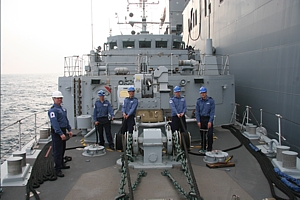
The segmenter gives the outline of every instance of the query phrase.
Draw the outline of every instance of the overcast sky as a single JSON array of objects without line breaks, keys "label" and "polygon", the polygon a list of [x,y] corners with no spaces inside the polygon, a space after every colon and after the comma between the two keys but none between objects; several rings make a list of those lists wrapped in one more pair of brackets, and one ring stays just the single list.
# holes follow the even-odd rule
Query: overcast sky
[{"label": "overcast sky", "polygon": [[[96,48],[103,45],[109,35],[110,27],[112,30],[112,35],[121,34],[130,34],[132,29],[129,24],[125,26],[117,25],[117,19],[115,13],[118,13],[119,18],[119,22],[124,22],[126,14],[128,17],[127,6],[127,0],[1,0],[1,74],[22,74],[45,73],[55,73],[63,75],[64,57],[68,56],[88,54],[92,48],[92,36],[91,25],[93,21],[93,47]],[[147,21],[154,19],[158,21],[168,0],[160,0],[160,5],[152,8],[157,12],[147,12]],[[158,33],[151,25],[148,30],[151,32],[151,28]],[[141,16],[141,12],[134,15],[137,17]],[[148,2],[159,2],[156,0],[148,0]],[[134,10],[135,7],[130,6],[130,11]],[[130,2],[138,2],[138,0],[130,0]],[[93,20],[91,18],[91,13],[93,13]],[[142,20],[137,18],[133,20]],[[126,20],[129,21],[129,16]],[[91,3],[93,7],[91,10]]]}]

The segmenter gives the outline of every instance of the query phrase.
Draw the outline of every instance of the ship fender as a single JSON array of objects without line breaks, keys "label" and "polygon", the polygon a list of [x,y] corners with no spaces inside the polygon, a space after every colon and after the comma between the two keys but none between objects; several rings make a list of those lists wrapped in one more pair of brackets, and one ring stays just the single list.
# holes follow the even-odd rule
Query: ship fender
[{"label": "ship fender", "polygon": [[289,176],[289,175],[282,172],[281,172],[279,168],[275,167],[274,170],[277,175],[281,177],[281,181],[288,187],[294,191],[298,192],[299,194],[300,192],[300,180],[297,179],[293,177]]}]

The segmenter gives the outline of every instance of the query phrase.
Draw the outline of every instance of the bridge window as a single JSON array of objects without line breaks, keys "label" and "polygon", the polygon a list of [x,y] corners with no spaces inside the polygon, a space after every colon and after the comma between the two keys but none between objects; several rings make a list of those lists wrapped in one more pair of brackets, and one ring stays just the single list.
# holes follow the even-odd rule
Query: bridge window
[{"label": "bridge window", "polygon": [[173,43],[172,48],[175,49],[184,49],[184,43],[176,41],[173,41]]},{"label": "bridge window", "polygon": [[156,43],[156,48],[167,48],[167,41],[156,41],[156,42],[155,45]]},{"label": "bridge window", "polygon": [[109,45],[110,50],[115,49],[117,49],[117,42],[110,42]]},{"label": "bridge window", "polygon": [[139,48],[151,48],[151,41],[139,41]]},{"label": "bridge window", "polygon": [[123,48],[135,48],[134,43],[134,41],[123,41]]}]

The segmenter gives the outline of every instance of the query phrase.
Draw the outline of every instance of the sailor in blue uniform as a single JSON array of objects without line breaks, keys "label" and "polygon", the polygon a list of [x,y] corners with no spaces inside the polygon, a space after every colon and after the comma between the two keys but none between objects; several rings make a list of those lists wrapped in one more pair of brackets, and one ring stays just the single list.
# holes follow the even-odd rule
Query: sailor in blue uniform
[{"label": "sailor in blue uniform", "polygon": [[114,113],[111,105],[109,101],[104,99],[105,94],[103,90],[100,90],[98,93],[99,99],[95,102],[94,107],[93,119],[98,131],[100,138],[99,145],[104,146],[104,143],[103,128],[105,129],[106,137],[109,144],[109,148],[113,150],[114,150],[114,145],[111,133],[111,122],[109,118],[111,118],[111,120],[114,120]]},{"label": "sailor in blue uniform", "polygon": [[66,140],[70,137],[72,137],[71,127],[69,123],[69,121],[67,117],[67,113],[66,109],[61,106],[63,97],[62,93],[59,91],[55,91],[52,96],[53,101],[54,103],[53,105],[48,112],[48,114],[51,124],[51,132],[52,140],[53,154],[55,166],[54,167],[57,176],[60,177],[64,177],[64,175],[61,170],[62,169],[67,169],[71,167],[65,165],[63,160],[66,146]]},{"label": "sailor in blue uniform", "polygon": [[[207,89],[204,87],[200,87],[199,92],[201,97],[197,99],[196,106],[196,117],[199,129],[209,129],[207,130],[207,134],[208,144],[207,151],[212,151],[213,137],[213,123],[215,112],[215,103],[212,97],[207,96]],[[200,131],[201,133],[201,137],[202,149],[206,151],[206,131]]]},{"label": "sailor in blue uniform", "polygon": [[[169,102],[172,110],[172,119],[171,128],[173,133],[176,130],[183,132],[186,130],[187,130],[187,126],[185,117],[185,113],[187,109],[185,98],[180,95],[181,89],[179,86],[175,86],[174,89],[175,96],[171,98]],[[182,119],[182,123],[181,123],[180,119]],[[182,125],[183,122],[183,127]]]},{"label": "sailor in blue uniform", "polygon": [[133,132],[133,126],[135,125],[135,121],[134,118],[136,114],[136,110],[138,105],[138,99],[134,97],[135,88],[133,87],[129,87],[128,89],[129,97],[126,97],[124,100],[122,109],[123,119],[123,124],[121,133],[123,134],[127,131],[132,134]]}]

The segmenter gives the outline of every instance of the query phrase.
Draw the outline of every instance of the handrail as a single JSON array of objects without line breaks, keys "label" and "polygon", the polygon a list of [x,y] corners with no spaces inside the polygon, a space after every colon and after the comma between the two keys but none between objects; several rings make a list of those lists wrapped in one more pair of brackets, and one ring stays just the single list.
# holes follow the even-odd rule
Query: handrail
[{"label": "handrail", "polygon": [[[241,130],[246,127],[245,126],[244,124],[246,124],[252,121],[257,123],[258,126],[262,127],[262,113],[274,116],[274,120],[276,118],[278,122],[278,133],[276,130],[275,134],[272,132],[266,132],[272,137],[278,137],[278,142],[280,146],[283,139],[284,140],[286,144],[284,145],[288,145],[291,146],[296,149],[297,149],[298,153],[300,150],[299,146],[297,145],[292,144],[283,136],[281,128],[281,120],[288,121],[288,122],[300,127],[300,123],[295,121],[290,120],[284,117],[277,113],[272,113],[265,110],[251,107],[247,105],[246,108],[246,109],[243,113],[243,119],[241,123],[238,123],[241,127]],[[254,113],[250,110],[255,110],[260,112],[261,121],[259,123],[258,121],[255,117]],[[253,118],[252,120],[250,117],[250,113]],[[234,112],[236,112],[237,111],[235,107]],[[237,113],[233,113],[236,115],[237,115]],[[237,123],[237,119],[234,120],[236,120],[236,124]],[[240,106],[239,104],[236,105]]]},{"label": "handrail", "polygon": [[[18,135],[13,135],[12,139],[13,138],[17,137],[18,143],[19,144],[15,144],[11,145],[11,147],[7,149],[1,149],[2,154],[1,156],[1,160],[6,157],[10,155],[11,155],[12,152],[11,151],[18,145],[19,145],[18,149],[21,150],[22,150],[22,143],[22,139],[26,139],[28,140],[23,146],[25,146],[33,139],[35,139],[35,143],[37,143],[37,129],[47,124],[49,124],[49,120],[44,123],[37,123],[37,115],[41,113],[45,113],[48,111],[44,110],[42,111],[36,112],[20,119],[13,123],[6,126],[0,130],[1,137],[3,137],[3,131],[9,129],[7,128],[12,127],[17,124],[18,124],[18,131]],[[34,122],[31,124],[27,124],[29,125],[24,128],[29,127],[34,128],[34,137],[32,138],[31,137],[33,130],[29,130],[29,133],[30,138],[26,137],[28,134],[24,134],[22,138],[22,128],[21,124],[25,123],[23,122],[29,119],[34,116]],[[3,143],[8,142],[5,140],[1,139],[1,148],[5,147],[4,146]],[[14,129],[12,132],[15,131]]]},{"label": "handrail", "polygon": [[[163,57],[170,58],[170,67],[172,72],[174,68],[174,63],[172,58],[175,57],[185,55],[191,55],[187,52],[186,54],[181,52],[176,52],[176,51],[168,53],[138,53],[140,54],[133,53],[129,53],[121,54],[117,52],[103,52],[103,54],[99,54],[95,52],[94,54],[86,54],[81,57],[76,55],[77,56],[69,56],[64,58],[64,76],[67,77],[81,76],[85,74],[86,70],[92,74],[92,67],[100,66],[106,66],[105,74],[108,75],[109,73],[107,66],[110,65],[116,65],[113,67],[118,67],[130,66],[134,65],[138,63],[138,67],[140,63],[140,56],[153,57]],[[198,75],[205,75],[205,71],[217,70],[215,68],[211,69],[211,66],[217,66],[219,75],[230,75],[229,68],[229,55],[223,55],[219,54],[211,55],[204,54],[200,54],[200,62],[202,65],[202,67],[207,66],[201,69],[199,64]],[[113,56],[120,57],[124,56],[125,57],[137,57],[137,62],[106,62],[108,61],[102,63],[102,57],[111,57]],[[216,63],[211,64],[205,62],[205,56],[211,56],[216,57]],[[151,66],[161,66],[158,64],[153,64],[152,62]],[[90,66],[86,69],[85,66]],[[140,70],[137,67],[136,71]],[[99,75],[97,70],[96,75]],[[91,61],[92,63],[93,66],[91,66]],[[105,65],[101,64],[105,63]]]},{"label": "handrail", "polygon": [[20,119],[13,123],[1,129],[0,131],[2,131],[8,128],[9,127],[10,127],[20,122],[20,121],[24,121],[23,120],[35,115],[43,112],[47,112],[45,110],[44,111],[36,112],[32,114]]}]

